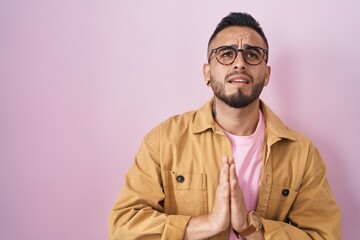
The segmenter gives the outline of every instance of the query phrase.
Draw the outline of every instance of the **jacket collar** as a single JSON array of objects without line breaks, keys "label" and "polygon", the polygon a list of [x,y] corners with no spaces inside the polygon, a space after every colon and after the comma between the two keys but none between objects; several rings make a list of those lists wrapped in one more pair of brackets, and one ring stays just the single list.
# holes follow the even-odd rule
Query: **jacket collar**
[{"label": "jacket collar", "polygon": [[[280,139],[284,138],[291,140],[297,140],[288,128],[272,111],[261,99],[260,101],[260,109],[264,116],[267,128],[268,137],[274,137],[274,142],[276,141],[275,138]],[[194,117],[193,124],[193,133],[201,133],[211,128],[214,132],[216,128],[217,130],[216,123],[213,118],[212,114],[212,110],[213,100],[211,99],[197,111]]]},{"label": "jacket collar", "polygon": [[280,139],[283,139],[296,140],[295,136],[292,133],[289,129],[273,111],[261,100],[260,101],[260,109],[262,112],[264,116],[269,137],[272,135]]},{"label": "jacket collar", "polygon": [[192,129],[194,134],[203,132],[210,128],[213,129],[215,129],[216,123],[212,115],[212,111],[213,99],[211,99],[205,104],[197,111],[196,111],[193,122],[193,127]]}]

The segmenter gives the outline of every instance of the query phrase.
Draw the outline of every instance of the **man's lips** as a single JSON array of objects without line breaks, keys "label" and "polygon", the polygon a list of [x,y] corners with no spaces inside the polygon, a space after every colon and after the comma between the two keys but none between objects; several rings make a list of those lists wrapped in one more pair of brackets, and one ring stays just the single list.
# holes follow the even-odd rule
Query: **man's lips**
[{"label": "man's lips", "polygon": [[227,82],[232,83],[244,83],[249,84],[251,80],[250,79],[248,76],[242,75],[234,75],[227,79]]},{"label": "man's lips", "polygon": [[225,79],[226,82],[232,84],[248,84],[252,82],[253,82],[253,80],[251,76],[248,73],[244,72],[234,71],[226,76]]}]

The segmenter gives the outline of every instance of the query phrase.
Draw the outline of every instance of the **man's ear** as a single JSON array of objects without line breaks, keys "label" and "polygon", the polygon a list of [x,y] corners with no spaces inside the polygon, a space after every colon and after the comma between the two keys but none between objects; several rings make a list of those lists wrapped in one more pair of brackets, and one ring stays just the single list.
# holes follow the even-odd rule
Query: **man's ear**
[{"label": "man's ear", "polygon": [[269,82],[271,73],[271,68],[270,66],[266,66],[265,73],[265,79],[264,86],[267,86]]},{"label": "man's ear", "polygon": [[203,75],[206,85],[209,86],[211,85],[210,70],[210,64],[207,63],[203,65]]}]

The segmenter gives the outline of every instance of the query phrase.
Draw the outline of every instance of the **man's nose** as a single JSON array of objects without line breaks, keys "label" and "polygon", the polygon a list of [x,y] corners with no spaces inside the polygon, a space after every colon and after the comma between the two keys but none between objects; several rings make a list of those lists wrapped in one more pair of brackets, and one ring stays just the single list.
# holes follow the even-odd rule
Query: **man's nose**
[{"label": "man's nose", "polygon": [[232,65],[233,65],[234,69],[246,69],[247,67],[247,63],[245,62],[241,52],[238,52],[238,53]]}]

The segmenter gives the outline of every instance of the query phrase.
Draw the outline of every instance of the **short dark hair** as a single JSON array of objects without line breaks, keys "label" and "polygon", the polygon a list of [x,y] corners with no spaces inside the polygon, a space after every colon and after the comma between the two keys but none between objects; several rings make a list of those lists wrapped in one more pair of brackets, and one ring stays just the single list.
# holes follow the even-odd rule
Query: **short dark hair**
[{"label": "short dark hair", "polygon": [[258,21],[254,19],[251,15],[247,13],[237,12],[232,12],[223,18],[216,28],[209,40],[208,45],[209,46],[211,42],[216,36],[219,32],[228,27],[233,26],[241,26],[248,27],[254,30],[262,37],[266,44],[267,48],[269,48],[267,39]]}]

